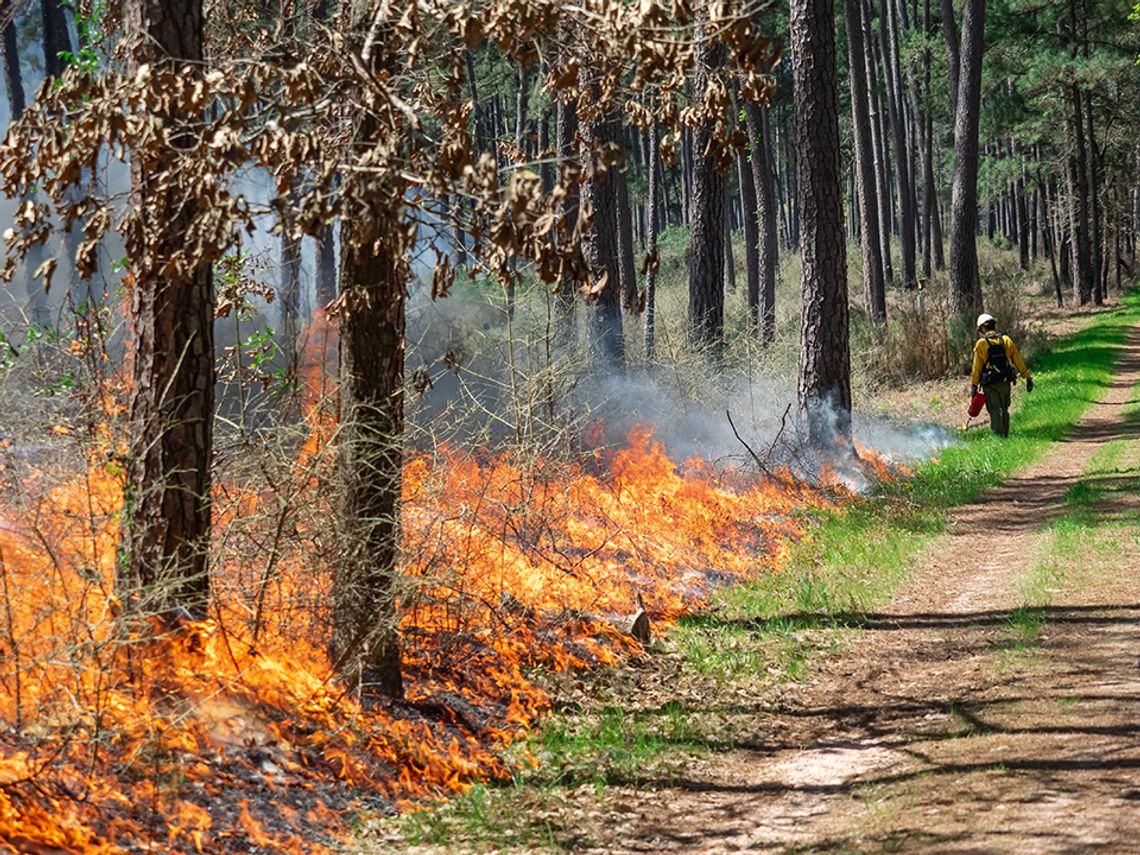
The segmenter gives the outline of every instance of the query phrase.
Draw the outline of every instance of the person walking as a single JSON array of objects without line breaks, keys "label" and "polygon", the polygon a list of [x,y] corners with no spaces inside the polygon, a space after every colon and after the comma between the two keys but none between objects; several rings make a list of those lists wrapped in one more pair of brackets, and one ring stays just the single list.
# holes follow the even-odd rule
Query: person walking
[{"label": "person walking", "polygon": [[984,313],[977,318],[978,339],[974,347],[971,383],[971,397],[977,393],[980,385],[983,392],[993,434],[1008,438],[1010,421],[1009,411],[1012,385],[1018,372],[1026,380],[1026,391],[1032,392],[1034,388],[1033,378],[1016,345],[1010,337],[996,332],[996,321],[991,315]]}]

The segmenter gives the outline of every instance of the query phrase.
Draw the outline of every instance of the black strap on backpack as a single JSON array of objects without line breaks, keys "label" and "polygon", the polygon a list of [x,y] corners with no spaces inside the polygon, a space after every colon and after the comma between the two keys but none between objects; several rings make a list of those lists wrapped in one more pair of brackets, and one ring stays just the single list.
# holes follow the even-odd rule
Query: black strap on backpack
[{"label": "black strap on backpack", "polygon": [[1015,378],[1014,368],[1007,356],[1003,336],[999,333],[993,332],[983,335],[988,347],[987,362],[980,379],[982,385],[989,385],[999,382],[1012,382]]}]

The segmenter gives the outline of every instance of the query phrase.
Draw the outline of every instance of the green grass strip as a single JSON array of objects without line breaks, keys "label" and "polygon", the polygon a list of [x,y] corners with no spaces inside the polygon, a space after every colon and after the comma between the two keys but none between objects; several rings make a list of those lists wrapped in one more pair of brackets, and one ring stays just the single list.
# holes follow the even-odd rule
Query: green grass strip
[{"label": "green grass strip", "polygon": [[[1079,333],[1058,340],[1031,360],[1036,391],[1027,394],[1022,384],[1017,389],[1009,439],[996,437],[986,429],[962,434],[963,443],[944,450],[936,459],[918,466],[913,477],[886,486],[880,495],[818,514],[813,533],[794,558],[789,579],[760,582],[726,594],[727,601],[755,617],[773,616],[792,605],[809,612],[841,612],[865,609],[885,600],[902,579],[919,549],[944,528],[947,509],[974,501],[986,490],[1041,456],[1050,444],[1068,436],[1090,404],[1100,398],[1113,379],[1122,350],[1134,325],[1140,322],[1140,290],[1125,296],[1120,306],[1101,315]],[[965,410],[967,382],[964,378],[962,402]]]}]

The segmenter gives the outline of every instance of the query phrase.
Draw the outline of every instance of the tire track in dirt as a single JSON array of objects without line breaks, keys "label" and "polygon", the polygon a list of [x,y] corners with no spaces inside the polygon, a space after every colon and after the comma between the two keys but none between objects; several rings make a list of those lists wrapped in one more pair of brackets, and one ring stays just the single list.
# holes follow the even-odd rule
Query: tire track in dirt
[{"label": "tire track in dirt", "polygon": [[[757,712],[763,718],[764,743],[713,757],[683,781],[671,781],[662,799],[639,803],[634,792],[619,795],[623,832],[606,850],[719,852],[740,850],[968,852],[1140,852],[1140,580],[1128,572],[1107,580],[1076,578],[1054,590],[1035,654],[1009,665],[1010,610],[1022,602],[1014,582],[1033,567],[1050,523],[1066,511],[1064,499],[1102,443],[1119,437],[1140,442],[1140,425],[1121,414],[1140,378],[1140,329],[1132,329],[1114,382],[1067,439],[977,503],[951,511],[951,524],[924,554],[910,582],[878,613],[866,615],[864,630],[845,653],[821,665],[810,682],[786,687],[774,712]],[[1138,518],[1135,497],[1118,496],[1101,513]],[[1137,566],[1135,534],[1119,566]]]}]

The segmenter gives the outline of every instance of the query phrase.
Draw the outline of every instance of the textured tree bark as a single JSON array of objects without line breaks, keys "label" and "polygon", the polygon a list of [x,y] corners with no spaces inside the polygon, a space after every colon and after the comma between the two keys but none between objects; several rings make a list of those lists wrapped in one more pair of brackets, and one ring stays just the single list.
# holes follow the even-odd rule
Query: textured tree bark
[{"label": "textured tree bark", "polygon": [[[181,250],[194,211],[184,189],[178,187],[174,153],[167,148],[157,154],[132,156],[132,200],[147,231],[159,238],[151,264],[136,267],[132,299],[134,343],[130,405],[131,440],[122,520],[121,559],[116,583],[121,599],[138,613],[165,614],[178,609],[202,616],[210,595],[207,557],[210,528],[210,467],[214,415],[213,282],[210,264],[191,269],[167,268],[166,262]],[[203,58],[203,18],[200,0],[173,3],[156,0],[131,0],[126,8],[128,30],[139,36],[132,53],[133,62],[158,67],[198,62]],[[176,135],[169,143],[176,148],[184,141]],[[173,127],[180,117],[163,117]],[[187,73],[198,73],[197,67],[189,64]]]},{"label": "textured tree bark", "polygon": [[[688,321],[690,343],[698,350],[709,351],[714,358],[719,358],[723,350],[724,314],[724,256],[725,178],[718,170],[709,149],[713,131],[710,119],[696,126],[693,137],[693,189],[691,230]],[[700,44],[697,52],[693,89],[695,102],[701,103],[708,85],[710,71],[716,71],[724,64],[726,50],[723,44],[705,40],[704,25],[707,19],[704,14],[698,14],[695,37]]]},{"label": "textured tree bark", "polygon": [[854,135],[856,195],[858,202],[863,269],[865,307],[872,320],[879,324],[886,320],[885,284],[883,276],[877,200],[874,194],[874,153],[871,138],[870,114],[868,101],[866,63],[861,17],[860,0],[844,0],[844,11],[850,62],[849,77]]},{"label": "textured tree bark", "polygon": [[646,271],[645,292],[646,296],[645,309],[645,350],[647,358],[652,359],[655,351],[655,334],[657,259],[657,243],[660,219],[658,198],[661,181],[660,169],[659,134],[657,125],[653,123],[648,132],[649,141],[647,162],[648,166],[648,186],[647,217],[648,221],[647,252],[649,263]]},{"label": "textured tree bark", "polygon": [[981,297],[976,244],[977,209],[978,141],[984,30],[985,0],[964,0],[961,45],[959,85],[955,123],[955,163],[952,187],[949,307],[952,315],[963,317],[981,311]]},{"label": "textured tree bark", "polygon": [[618,225],[615,170],[621,166],[602,167],[601,159],[608,148],[619,145],[619,124],[612,114],[580,118],[581,155],[585,166],[585,175],[581,191],[583,200],[589,203],[593,218],[582,236],[582,251],[590,276],[585,300],[587,341],[593,356],[606,371],[620,371],[624,366],[624,341],[621,311],[621,279],[617,237]]},{"label": "textured tree bark", "polygon": [[796,62],[793,69],[793,91],[802,219],[801,250],[802,272],[802,330],[798,393],[799,407],[811,441],[820,447],[851,451],[851,401],[848,302],[843,222],[834,31],[834,8],[832,0],[792,0],[790,15],[791,42]]},{"label": "textured tree bark", "polygon": [[[340,492],[339,548],[333,576],[333,627],[329,652],[335,669],[352,691],[402,697],[403,691],[398,623],[399,522],[403,456],[403,372],[405,337],[406,270],[400,236],[404,225],[404,185],[384,174],[346,176],[358,185],[345,195],[358,207],[342,219],[340,238],[340,275],[341,307],[339,325],[340,399],[337,469]],[[368,3],[354,2],[344,9],[341,19],[346,48],[361,56],[370,18]],[[352,147],[360,151],[385,143],[387,131],[376,114],[365,109],[352,116]]]},{"label": "textured tree bark", "polygon": [[[338,468],[341,492],[340,549],[334,571],[332,661],[344,680],[356,691],[377,690],[391,696],[402,697],[397,607],[399,508],[402,473],[404,316],[405,289],[393,240],[401,225],[402,194],[377,186],[378,205],[342,220],[340,274],[342,298],[339,326],[340,368],[340,430],[338,436]],[[357,117],[354,137],[364,145],[377,140],[382,131],[373,117]]]}]

